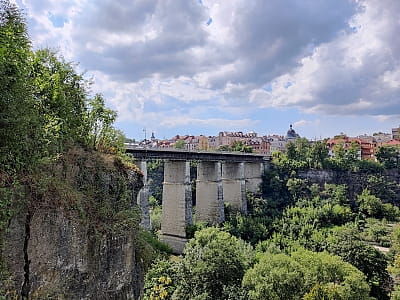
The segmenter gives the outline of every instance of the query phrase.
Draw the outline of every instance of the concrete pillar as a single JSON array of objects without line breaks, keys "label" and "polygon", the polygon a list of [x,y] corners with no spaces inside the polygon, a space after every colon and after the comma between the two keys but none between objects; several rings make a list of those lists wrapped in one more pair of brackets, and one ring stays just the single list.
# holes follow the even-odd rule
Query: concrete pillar
[{"label": "concrete pillar", "polygon": [[178,161],[171,160],[165,161],[164,168],[163,196],[162,203],[161,240],[169,245],[175,253],[182,253],[184,246],[187,241],[186,236],[186,227],[188,224],[192,224],[192,202],[191,195],[190,172],[190,165],[188,161]]},{"label": "concrete pillar", "polygon": [[139,192],[137,198],[137,203],[141,210],[141,224],[144,229],[149,230],[151,229],[150,217],[149,206],[149,188],[147,174],[147,162],[144,160],[138,162],[138,165],[143,174],[143,186],[141,190]]},{"label": "concrete pillar", "polygon": [[211,224],[221,224],[224,220],[224,216],[223,193],[221,175],[221,162],[202,161],[198,163],[197,169],[196,192],[196,221],[202,221]]},{"label": "concrete pillar", "polygon": [[230,162],[224,162],[222,165],[222,172],[223,194],[223,201],[229,203],[233,210],[238,210],[244,213],[247,213],[246,189],[245,185],[244,168],[244,163]]},{"label": "concrete pillar", "polygon": [[244,168],[244,175],[246,183],[246,189],[251,192],[256,192],[259,190],[261,182],[262,182],[262,175],[264,172],[264,163],[256,162],[246,162]]}]

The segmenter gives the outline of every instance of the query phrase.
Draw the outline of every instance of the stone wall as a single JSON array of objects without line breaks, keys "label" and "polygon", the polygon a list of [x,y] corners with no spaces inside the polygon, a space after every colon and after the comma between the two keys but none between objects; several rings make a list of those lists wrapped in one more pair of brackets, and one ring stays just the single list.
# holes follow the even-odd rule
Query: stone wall
[{"label": "stone wall", "polygon": [[307,170],[298,172],[298,177],[308,180],[311,183],[316,183],[322,185],[326,183],[339,184],[346,184],[348,187],[348,192],[351,199],[353,199],[355,195],[361,193],[363,187],[365,187],[369,176],[374,175],[378,176],[382,176],[388,180],[400,184],[400,172],[396,169],[391,170],[385,170],[379,173],[357,172],[344,171],[324,170]]}]

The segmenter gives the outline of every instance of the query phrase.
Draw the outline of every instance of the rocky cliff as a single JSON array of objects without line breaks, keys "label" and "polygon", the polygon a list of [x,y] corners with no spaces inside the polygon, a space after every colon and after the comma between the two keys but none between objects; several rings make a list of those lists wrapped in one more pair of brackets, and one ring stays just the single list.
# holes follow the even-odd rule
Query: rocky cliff
[{"label": "rocky cliff", "polygon": [[363,189],[367,186],[368,178],[372,175],[381,177],[384,181],[389,182],[396,184],[400,184],[400,170],[394,169],[385,170],[378,172],[356,172],[346,171],[324,170],[313,170],[309,170],[299,171],[298,174],[299,178],[305,179],[311,183],[323,184],[328,183],[339,184],[343,184],[347,185],[348,189],[349,196],[352,200],[356,195],[361,193]]},{"label": "rocky cliff", "polygon": [[142,175],[131,165],[124,163],[118,158],[78,148],[73,148],[53,162],[47,162],[36,174],[26,177],[23,183],[24,193],[20,200],[24,202],[9,221],[7,229],[3,235],[1,257],[3,264],[3,275],[0,287],[9,298],[48,299],[138,299],[143,283],[144,272],[142,257],[143,247],[139,234],[140,213],[136,205],[136,196],[142,185]]}]

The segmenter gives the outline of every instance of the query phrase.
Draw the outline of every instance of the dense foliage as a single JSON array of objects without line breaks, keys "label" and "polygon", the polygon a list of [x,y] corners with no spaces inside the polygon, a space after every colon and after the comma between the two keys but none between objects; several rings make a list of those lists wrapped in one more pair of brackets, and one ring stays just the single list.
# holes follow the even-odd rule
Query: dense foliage
[{"label": "dense foliage", "polygon": [[249,299],[295,300],[308,299],[368,299],[369,287],[361,271],[340,259],[325,252],[317,253],[305,250],[296,250],[289,255],[281,254],[263,253],[257,263],[252,269],[248,270],[243,280],[243,286],[249,290]]},{"label": "dense foliage", "polygon": [[[260,194],[247,193],[248,211],[246,215],[226,208],[226,220],[219,229],[201,229],[205,226],[194,225],[194,238],[189,242],[182,258],[155,263],[153,269],[158,271],[156,275],[149,273],[146,282],[145,299],[335,299],[399,299],[400,290],[396,285],[400,276],[400,230],[397,224],[400,220],[400,186],[391,175],[398,171],[387,169],[393,167],[398,155],[396,151],[386,149],[379,154],[377,162],[360,161],[355,144],[347,150],[341,145],[335,145],[335,156],[329,157],[325,141],[310,143],[304,138],[288,144],[286,153],[274,153],[272,165],[264,175]],[[244,248],[241,239],[255,248],[255,260],[250,261],[237,254]],[[331,180],[314,181],[306,175],[309,170],[330,174]],[[152,296],[160,286],[164,296],[157,298]],[[233,244],[230,235],[238,237]],[[165,278],[171,278],[166,288]]]},{"label": "dense foliage", "polygon": [[242,141],[235,141],[231,144],[226,146],[221,146],[217,149],[220,151],[225,151],[238,152],[251,153],[253,152],[253,148],[251,146],[247,145]]},{"label": "dense foliage", "polygon": [[107,152],[117,152],[124,142],[122,134],[111,126],[116,117],[116,113],[105,107],[104,100],[100,94],[90,98],[90,83],[83,75],[76,72],[74,64],[67,62],[55,52],[48,49],[39,50],[35,52],[31,50],[24,19],[20,11],[8,1],[3,0],[0,4],[0,165],[2,170],[16,171],[32,169],[44,159],[54,157],[63,151],[69,146],[77,143]]},{"label": "dense foliage", "polygon": [[[61,55],[49,49],[32,50],[23,13],[10,0],[0,0],[0,298],[8,276],[3,254],[4,236],[11,219],[16,213],[27,214],[27,223],[37,207],[61,208],[79,216],[88,232],[96,237],[97,232],[118,234],[122,232],[132,234],[137,233],[140,216],[138,209],[132,206],[131,183],[128,182],[128,173],[135,168],[130,159],[123,154],[124,135],[112,126],[116,118],[116,112],[106,108],[102,95],[91,95],[89,80],[76,71],[76,65],[66,61]],[[29,291],[28,285],[24,284],[21,296],[27,298]],[[24,264],[29,265],[28,257]]]}]

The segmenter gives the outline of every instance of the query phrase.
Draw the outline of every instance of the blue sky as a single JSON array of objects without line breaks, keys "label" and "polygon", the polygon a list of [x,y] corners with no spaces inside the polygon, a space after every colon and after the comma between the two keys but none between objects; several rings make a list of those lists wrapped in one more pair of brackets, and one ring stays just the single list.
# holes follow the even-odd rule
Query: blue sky
[{"label": "blue sky", "polygon": [[255,131],[261,134],[284,134],[291,123],[300,135],[311,139],[329,137],[342,132],[352,136],[377,132],[390,132],[392,127],[400,126],[400,24],[400,0],[317,0],[309,1],[287,0],[235,0],[229,1],[209,0],[14,0],[26,14],[29,33],[35,49],[47,47],[58,50],[67,60],[79,63],[79,70],[94,80],[93,93],[100,92],[106,97],[108,105],[117,111],[119,116],[116,124],[129,138],[144,138],[144,127],[149,135],[153,130],[158,138],[171,137],[177,134],[214,135],[221,131]]}]

